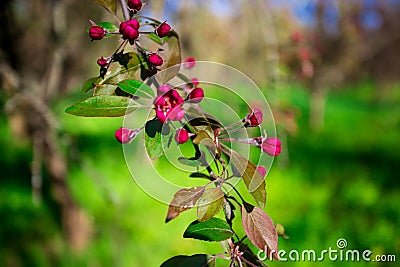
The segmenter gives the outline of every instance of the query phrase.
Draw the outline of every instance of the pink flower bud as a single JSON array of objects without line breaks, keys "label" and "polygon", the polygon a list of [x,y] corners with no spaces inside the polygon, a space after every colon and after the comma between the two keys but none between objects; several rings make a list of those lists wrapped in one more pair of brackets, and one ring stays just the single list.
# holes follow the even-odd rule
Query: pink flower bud
[{"label": "pink flower bud", "polygon": [[187,142],[189,137],[188,132],[186,129],[181,128],[179,129],[178,129],[175,136],[175,140],[176,140],[178,144],[182,144]]},{"label": "pink flower bud", "polygon": [[262,177],[266,177],[265,176],[267,172],[266,168],[263,166],[260,165],[256,167],[256,169]]},{"label": "pink flower bud", "polygon": [[195,88],[189,93],[189,97],[188,98],[190,102],[194,103],[198,103],[202,101],[204,97],[204,92],[202,88]]},{"label": "pink flower bud", "polygon": [[122,143],[123,144],[131,142],[136,136],[138,132],[137,131],[136,129],[120,128],[115,132],[115,134],[114,135],[118,142]]},{"label": "pink flower bud", "polygon": [[185,59],[184,63],[183,67],[184,65],[184,68],[189,69],[193,68],[195,66],[196,62],[195,58],[193,57],[189,57]]},{"label": "pink flower bud", "polygon": [[102,57],[97,60],[97,64],[101,67],[106,67],[108,64],[108,60],[103,57]]},{"label": "pink flower bud", "polygon": [[265,138],[262,143],[261,146],[264,152],[272,156],[278,156],[281,152],[282,148],[281,147],[281,143],[279,139],[274,137],[269,137],[271,138]]},{"label": "pink flower bud", "polygon": [[254,127],[260,125],[263,119],[263,114],[260,109],[255,109],[251,112],[250,112],[244,120],[248,125],[250,127]]},{"label": "pink flower bud", "polygon": [[104,29],[102,27],[98,26],[91,26],[89,30],[89,36],[90,36],[92,40],[102,40],[106,33]]},{"label": "pink flower bud", "polygon": [[160,56],[155,53],[151,53],[148,57],[149,62],[154,66],[161,66],[163,64],[163,60]]},{"label": "pink flower bud", "polygon": [[131,19],[131,20],[124,22],[121,23],[120,26],[119,32],[122,34],[124,39],[128,39],[129,41],[133,41],[139,37],[139,30],[138,32],[139,26],[140,26],[138,21],[135,19]]},{"label": "pink flower bud", "polygon": [[197,78],[193,78],[190,80],[191,82],[194,86],[195,87],[197,87],[199,84],[199,82]]},{"label": "pink flower bud", "polygon": [[128,0],[128,4],[127,2],[129,8],[135,10],[135,11],[139,11],[142,7],[143,4],[142,4],[141,0]]},{"label": "pink flower bud", "polygon": [[156,34],[160,37],[165,37],[170,32],[171,28],[171,26],[165,22],[164,22],[162,23],[161,23],[159,27],[156,30]]}]

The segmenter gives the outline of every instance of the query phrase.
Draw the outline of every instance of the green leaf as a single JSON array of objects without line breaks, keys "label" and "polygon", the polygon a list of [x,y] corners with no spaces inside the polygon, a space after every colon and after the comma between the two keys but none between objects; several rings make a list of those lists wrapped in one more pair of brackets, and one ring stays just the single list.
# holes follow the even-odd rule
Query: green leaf
[{"label": "green leaf", "polygon": [[83,85],[82,86],[82,93],[85,93],[95,88],[97,83],[102,80],[100,79],[102,78],[96,77],[92,77],[94,78],[91,78],[85,81]]},{"label": "green leaf", "polygon": [[100,23],[95,23],[99,26],[105,29],[109,32],[118,32],[119,30],[119,28],[117,26],[110,22],[98,22]]},{"label": "green leaf", "polygon": [[185,231],[183,235],[184,238],[192,238],[207,241],[222,241],[231,238],[234,234],[229,225],[224,221],[218,218],[212,218],[203,222],[195,221],[190,224]]},{"label": "green leaf", "polygon": [[116,14],[116,10],[117,4],[116,5],[117,0],[92,0],[95,2],[101,5],[107,10],[111,13]]},{"label": "green leaf", "polygon": [[131,79],[127,79],[122,81],[118,83],[118,87],[122,90],[130,94],[135,96],[150,97],[154,97],[154,93],[152,89],[146,84],[140,81]]},{"label": "green leaf", "polygon": [[237,170],[240,174],[249,192],[260,207],[263,208],[265,207],[266,199],[266,194],[265,183],[264,179],[256,169],[256,166],[248,160],[238,153],[232,150],[230,156],[233,163]]},{"label": "green leaf", "polygon": [[247,236],[252,243],[257,247],[265,252],[268,257],[273,251],[272,255],[276,260],[280,260],[277,254],[278,248],[278,235],[274,224],[272,220],[262,209],[258,208],[246,203],[242,207],[242,224]]},{"label": "green leaf", "polygon": [[172,140],[172,132],[167,124],[163,124],[156,118],[146,122],[145,128],[145,132],[144,139],[146,150],[148,154],[151,159],[156,159],[160,157],[165,153],[164,149],[168,148]]},{"label": "green leaf", "polygon": [[178,215],[184,211],[185,211],[194,207],[196,203],[202,195],[206,187],[202,186],[201,187],[185,188],[180,190],[176,192],[169,206],[166,218],[166,222],[168,222],[173,219],[177,217]]},{"label": "green leaf", "polygon": [[123,116],[135,110],[135,106],[131,106],[130,103],[131,102],[130,98],[117,96],[109,96],[103,95],[101,96],[96,96],[85,99],[67,108],[65,112],[75,116],[92,117],[116,117]]},{"label": "green leaf", "polygon": [[197,210],[197,215],[198,221],[202,222],[210,219],[216,215],[220,210],[222,207],[224,199],[224,194],[220,187],[216,187],[218,188],[207,188],[204,192],[199,200]]},{"label": "green leaf", "polygon": [[213,257],[212,255],[204,254],[194,254],[196,255],[189,256],[183,255],[175,256],[165,261],[160,267],[214,267],[215,265],[215,260],[210,260],[214,258]]},{"label": "green leaf", "polygon": [[159,45],[162,45],[163,43],[163,39],[162,39],[157,35],[154,33],[147,33],[149,34],[145,34],[144,36],[153,41]]}]

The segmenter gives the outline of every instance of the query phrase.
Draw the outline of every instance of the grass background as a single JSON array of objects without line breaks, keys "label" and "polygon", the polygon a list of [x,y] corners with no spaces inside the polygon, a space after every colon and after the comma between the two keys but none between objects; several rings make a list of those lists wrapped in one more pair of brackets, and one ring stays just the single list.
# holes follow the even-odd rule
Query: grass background
[{"label": "grass background", "polygon": [[[292,249],[321,251],[330,247],[336,250],[336,242],[340,237],[347,240],[349,249],[371,250],[374,254],[395,254],[400,261],[400,237],[399,233],[400,209],[399,165],[400,161],[400,85],[394,85],[386,90],[378,91],[373,81],[368,80],[328,93],[326,105],[325,123],[322,131],[314,132],[308,128],[309,93],[298,85],[282,85],[275,89],[274,101],[284,101],[298,110],[298,135],[281,135],[286,144],[284,161],[279,156],[267,178],[267,212],[275,222],[283,224],[289,239],[280,239],[279,248],[288,251]],[[31,154],[28,142],[13,139],[4,114],[0,114],[0,145],[2,153],[0,160],[1,175],[0,184],[0,266],[19,266],[12,263],[22,262],[24,266],[158,266],[166,259],[178,254],[221,253],[221,245],[182,238],[183,231],[195,217],[195,211],[185,212],[168,224],[164,223],[167,207],[144,193],[133,180],[126,166],[121,146],[114,141],[113,133],[122,123],[122,119],[101,119],[79,118],[64,114],[64,108],[81,96],[73,95],[53,105],[61,124],[60,141],[67,150],[70,163],[68,178],[69,185],[76,199],[89,215],[92,223],[92,241],[87,249],[79,255],[71,253],[64,244],[56,209],[51,199],[44,199],[39,207],[31,204],[30,167]],[[326,260],[322,262],[272,262],[268,266],[396,266],[396,263],[377,263],[333,262]],[[45,178],[43,198],[49,196]],[[137,157],[144,156],[138,151]],[[147,170],[142,167],[144,176]]]}]

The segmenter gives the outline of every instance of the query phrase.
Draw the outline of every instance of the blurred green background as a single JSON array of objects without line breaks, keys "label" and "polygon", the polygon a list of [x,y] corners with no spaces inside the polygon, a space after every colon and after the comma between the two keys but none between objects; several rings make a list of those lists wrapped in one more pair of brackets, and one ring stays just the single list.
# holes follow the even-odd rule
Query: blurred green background
[{"label": "blurred green background", "polygon": [[[339,238],[347,239],[348,249],[371,250],[373,255],[392,254],[400,261],[400,54],[400,1],[389,0],[341,1],[328,0],[302,1],[251,1],[229,0],[181,1],[150,1],[144,12],[161,20],[165,17],[180,35],[183,55],[228,64],[244,72],[258,84],[270,103],[276,120],[278,135],[284,142],[284,152],[277,158],[267,179],[267,212],[275,222],[283,224],[289,239],[280,239],[279,248],[288,251],[292,249],[321,251],[330,247],[337,249],[336,242]],[[90,41],[85,31],[89,19],[115,21],[91,1],[7,0],[1,2],[0,15],[2,22],[0,60],[0,145],[2,153],[0,160],[0,266],[158,266],[166,259],[178,254],[221,253],[220,245],[181,238],[182,233],[195,216],[193,211],[186,212],[170,223],[164,224],[167,207],[144,193],[135,183],[127,169],[121,147],[114,139],[113,132],[122,125],[122,119],[77,118],[63,113],[66,107],[82,98],[79,87],[87,78],[97,75],[96,59],[113,51],[118,40],[111,38],[101,43]],[[396,266],[396,262],[325,262],[271,262],[269,266]]]}]

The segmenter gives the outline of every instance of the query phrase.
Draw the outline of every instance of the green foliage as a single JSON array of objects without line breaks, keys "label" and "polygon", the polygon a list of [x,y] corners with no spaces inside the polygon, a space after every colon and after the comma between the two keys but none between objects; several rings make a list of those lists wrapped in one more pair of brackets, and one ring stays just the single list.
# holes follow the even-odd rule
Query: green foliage
[{"label": "green foliage", "polygon": [[[396,233],[400,219],[399,207],[400,195],[397,173],[400,145],[398,138],[400,130],[400,98],[398,86],[391,91],[381,93],[378,102],[374,84],[366,82],[329,94],[327,99],[325,128],[319,133],[310,132],[307,125],[308,99],[309,95],[298,86],[280,88],[281,97],[301,110],[301,116],[297,117],[299,131],[297,136],[288,136],[287,140],[290,147],[290,161],[279,160],[268,176],[268,190],[273,193],[268,195],[267,212],[275,221],[284,224],[288,240],[280,239],[279,249],[314,249],[318,251],[336,246],[336,240],[340,237],[345,237],[351,249],[371,249],[375,253],[396,254],[399,237]],[[68,181],[78,203],[93,219],[92,229],[95,234],[88,249],[79,256],[70,253],[63,242],[60,225],[55,215],[60,211],[48,202],[49,192],[43,191],[44,203],[39,207],[32,206],[29,179],[31,150],[20,141],[15,142],[4,116],[0,113],[0,145],[4,156],[0,158],[0,166],[2,170],[0,197],[4,200],[0,206],[2,214],[0,252],[0,266],[6,266],[12,260],[22,266],[86,266],[89,262],[99,266],[158,266],[172,255],[184,254],[190,255],[197,251],[212,254],[220,250],[219,242],[202,242],[189,238],[182,239],[183,232],[197,214],[195,209],[188,210],[170,223],[160,226],[159,221],[163,219],[166,207],[143,193],[139,187],[133,185],[128,170],[120,165],[124,159],[119,149],[115,149],[115,140],[109,133],[120,125],[122,119],[92,118],[82,119],[62,113],[65,105],[76,99],[76,95],[58,101],[52,108],[58,115],[62,128],[71,135],[69,148],[73,151],[78,148],[80,152],[70,166]],[[288,263],[274,261],[267,266],[288,266],[301,267],[314,266],[335,267],[339,263],[327,261],[315,263],[301,261]],[[379,267],[383,263],[341,262],[341,266],[350,267]],[[241,223],[240,216],[233,220],[234,227]],[[151,175],[147,169],[143,168],[143,175]],[[382,132],[381,138],[376,138],[377,133]],[[259,251],[250,245],[254,253]],[[396,266],[394,262],[384,266]]]},{"label": "green foliage", "polygon": [[118,83],[118,87],[125,92],[132,95],[142,97],[154,97],[154,93],[152,89],[147,85],[140,81],[136,80],[128,79],[129,80],[124,80]]},{"label": "green foliage", "polygon": [[224,198],[224,194],[221,188],[219,187],[215,187],[217,188],[207,188],[203,193],[201,197],[198,202],[197,215],[198,221],[203,222],[212,218],[221,210],[223,204]]},{"label": "green foliage", "polygon": [[231,159],[234,165],[243,179],[247,189],[260,207],[265,208],[266,198],[265,183],[264,178],[260,175],[258,171],[256,171],[256,166],[251,162],[245,158],[235,151],[231,150]]},{"label": "green foliage", "polygon": [[[115,25],[113,23],[107,22],[99,22],[95,24],[98,26],[100,26],[105,29],[109,32],[118,32],[119,30],[119,28]],[[109,37],[113,35],[109,34],[106,34],[105,38],[106,37]]]},{"label": "green foliage", "polygon": [[222,241],[231,238],[234,234],[230,228],[230,226],[225,221],[218,218],[212,218],[203,222],[195,221],[190,224],[185,231],[183,235],[184,238],[192,238],[207,241]]},{"label": "green foliage", "polygon": [[156,118],[148,121],[145,125],[145,131],[144,140],[147,153],[151,159],[156,159],[160,157],[164,154],[166,148],[168,148],[172,141],[172,132],[167,124],[163,124]]},{"label": "green foliage", "polygon": [[169,206],[168,211],[166,218],[166,222],[167,222],[175,218],[182,212],[188,210],[192,208],[196,205],[196,203],[202,196],[206,187],[202,186],[201,187],[197,187],[179,190],[174,196]]},{"label": "green foliage", "polygon": [[127,97],[114,96],[104,95],[97,95],[99,96],[90,97],[67,108],[66,112],[72,115],[78,116],[89,117],[118,117],[123,116],[132,112],[137,108],[131,105],[131,99]]}]

